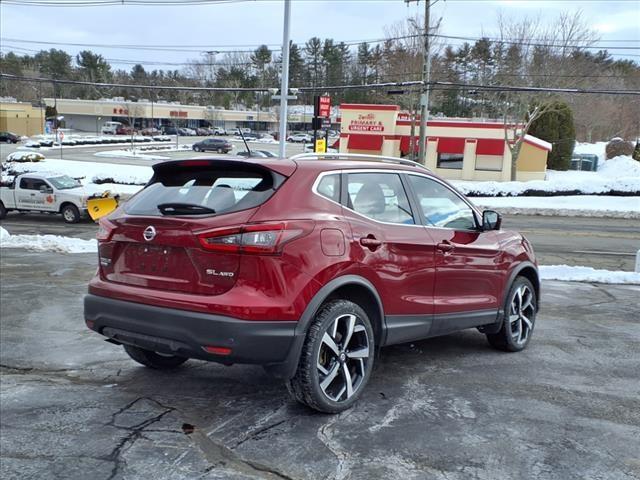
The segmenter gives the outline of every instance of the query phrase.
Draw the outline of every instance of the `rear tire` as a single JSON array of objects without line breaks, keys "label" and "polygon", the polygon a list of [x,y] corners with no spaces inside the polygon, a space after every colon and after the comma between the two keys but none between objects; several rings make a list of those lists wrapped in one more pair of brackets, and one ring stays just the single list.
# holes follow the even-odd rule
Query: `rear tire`
[{"label": "rear tire", "polygon": [[520,276],[515,279],[510,288],[504,307],[504,318],[502,328],[496,334],[485,334],[490,345],[496,349],[508,352],[515,352],[523,350],[528,345],[535,326],[535,322],[537,311],[537,299],[535,290],[532,284],[527,278]]},{"label": "rear tire", "polygon": [[81,217],[79,209],[75,205],[71,204],[67,204],[62,208],[61,213],[65,222],[72,224],[80,222]]},{"label": "rear tire", "polygon": [[350,408],[359,398],[370,377],[374,362],[375,339],[372,327],[368,316],[360,306],[348,300],[333,300],[324,305],[316,316],[308,330],[295,375],[287,383],[287,388],[294,399],[318,411],[328,413],[338,413]]},{"label": "rear tire", "polygon": [[0,201],[0,219],[4,219],[5,218],[7,214],[7,210],[4,205],[3,202]]},{"label": "rear tire", "polygon": [[188,360],[188,358],[168,355],[162,355],[152,351],[129,345],[123,345],[125,351],[133,360],[142,365],[151,368],[159,370],[168,370],[177,368]]}]

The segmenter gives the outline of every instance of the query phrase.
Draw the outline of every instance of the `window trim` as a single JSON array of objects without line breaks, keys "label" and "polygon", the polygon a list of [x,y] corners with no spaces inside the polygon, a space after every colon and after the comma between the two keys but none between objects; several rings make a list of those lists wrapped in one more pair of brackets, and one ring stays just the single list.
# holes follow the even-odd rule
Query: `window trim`
[{"label": "window trim", "polygon": [[[405,173],[407,177],[411,175],[425,178],[434,181],[450,191],[467,205],[471,210],[474,217],[475,229],[458,229],[447,227],[443,227],[432,225],[426,222],[422,215],[419,216],[425,227],[452,231],[475,232],[482,232],[481,225],[479,220],[482,216],[477,207],[474,205],[449,185],[434,176],[430,176],[415,172]],[[411,189],[412,197],[417,206],[421,209],[420,203],[409,178],[406,179]]]}]

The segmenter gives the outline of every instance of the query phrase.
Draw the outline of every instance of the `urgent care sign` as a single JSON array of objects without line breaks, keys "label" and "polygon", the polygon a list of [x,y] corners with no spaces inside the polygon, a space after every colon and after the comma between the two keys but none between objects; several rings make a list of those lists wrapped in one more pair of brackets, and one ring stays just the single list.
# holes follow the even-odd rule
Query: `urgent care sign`
[{"label": "urgent care sign", "polygon": [[373,105],[351,104],[343,104],[340,106],[341,112],[341,133],[346,134],[355,133],[381,135],[388,134],[393,135],[394,133],[399,107],[394,105]]},{"label": "urgent care sign", "polygon": [[340,109],[341,118],[340,147],[340,152],[354,152],[358,153],[367,152],[385,155],[391,155],[399,149],[399,141],[396,137],[395,132],[397,118],[399,111],[399,106],[393,105],[348,104],[341,104]]}]

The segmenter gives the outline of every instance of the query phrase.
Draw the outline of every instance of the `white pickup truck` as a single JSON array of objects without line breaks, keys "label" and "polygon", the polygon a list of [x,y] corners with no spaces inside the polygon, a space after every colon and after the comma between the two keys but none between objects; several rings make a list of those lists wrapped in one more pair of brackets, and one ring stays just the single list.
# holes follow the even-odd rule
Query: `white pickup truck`
[{"label": "white pickup truck", "polygon": [[87,200],[90,193],[76,180],[66,175],[26,173],[18,176],[11,182],[3,183],[0,187],[0,219],[4,218],[8,211],[15,210],[23,212],[32,211],[58,213],[62,214],[64,221],[68,223],[77,223],[87,211]]}]

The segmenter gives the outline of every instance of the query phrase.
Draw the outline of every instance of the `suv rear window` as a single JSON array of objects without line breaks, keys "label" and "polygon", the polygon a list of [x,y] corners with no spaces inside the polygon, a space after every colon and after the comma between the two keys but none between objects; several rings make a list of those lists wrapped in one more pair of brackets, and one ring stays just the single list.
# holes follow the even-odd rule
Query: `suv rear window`
[{"label": "suv rear window", "polygon": [[[282,175],[263,168],[232,169],[219,167],[170,169],[157,172],[152,181],[144,190],[130,199],[125,205],[126,213],[132,215],[157,216],[163,215],[157,206],[169,204],[182,204],[200,206],[207,209],[205,215],[217,214],[234,212],[259,206],[272,196],[286,178]],[[181,211],[175,215],[203,214],[195,208],[191,214]]]}]

